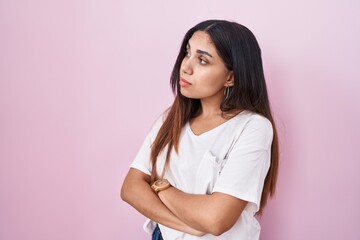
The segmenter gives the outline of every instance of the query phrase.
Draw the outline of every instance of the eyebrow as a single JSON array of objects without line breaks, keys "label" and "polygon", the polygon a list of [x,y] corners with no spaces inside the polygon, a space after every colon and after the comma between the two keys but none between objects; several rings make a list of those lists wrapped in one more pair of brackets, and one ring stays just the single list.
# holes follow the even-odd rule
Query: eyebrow
[{"label": "eyebrow", "polygon": [[[213,57],[211,54],[203,50],[197,49],[196,52],[200,54],[206,55],[210,57]],[[187,45],[188,48],[191,48],[189,42]]]},{"label": "eyebrow", "polygon": [[209,53],[205,51],[197,49],[199,50],[195,51],[200,54],[207,55],[211,57],[213,56]]}]

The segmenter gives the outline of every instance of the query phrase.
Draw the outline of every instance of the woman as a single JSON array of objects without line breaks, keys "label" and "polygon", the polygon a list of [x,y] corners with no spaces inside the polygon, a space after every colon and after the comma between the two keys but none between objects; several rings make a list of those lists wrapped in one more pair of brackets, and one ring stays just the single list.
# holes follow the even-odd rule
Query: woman
[{"label": "woman", "polygon": [[269,196],[274,195],[278,165],[278,144],[275,126],[270,109],[264,76],[260,49],[254,35],[245,27],[237,23],[220,20],[209,20],[200,23],[188,31],[185,36],[171,76],[171,83],[175,98],[173,105],[156,121],[132,164],[121,189],[121,198],[149,219],[144,226],[145,230],[153,234],[153,239],[215,239],[258,240],[260,233],[260,227],[254,215],[261,213]]}]

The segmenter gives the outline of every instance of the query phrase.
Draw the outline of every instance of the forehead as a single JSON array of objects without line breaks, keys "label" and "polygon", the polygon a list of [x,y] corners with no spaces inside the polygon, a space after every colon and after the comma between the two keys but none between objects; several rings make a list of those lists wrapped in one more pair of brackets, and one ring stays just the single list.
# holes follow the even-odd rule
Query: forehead
[{"label": "forehead", "polygon": [[210,37],[206,32],[202,31],[196,31],[189,40],[188,44],[189,44],[191,48],[195,48],[207,51],[212,51],[210,52],[215,53],[216,51],[215,47]]}]

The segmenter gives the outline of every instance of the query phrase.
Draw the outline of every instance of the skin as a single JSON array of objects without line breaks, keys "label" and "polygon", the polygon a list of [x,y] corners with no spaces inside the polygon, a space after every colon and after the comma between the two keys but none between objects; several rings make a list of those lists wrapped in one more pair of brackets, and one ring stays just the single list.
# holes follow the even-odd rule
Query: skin
[{"label": "skin", "polygon": [[165,205],[151,188],[150,183],[150,176],[145,174],[137,169],[131,168],[128,173],[124,181],[121,191],[121,199],[128,203],[140,212],[140,213],[156,222],[171,228],[187,233],[198,236],[204,235],[204,232],[195,229],[184,223],[182,220],[169,210],[167,206]]},{"label": "skin", "polygon": [[[224,97],[224,93],[225,87],[229,87],[234,85],[233,72],[228,70],[225,66],[223,61],[217,53],[216,49],[207,33],[200,31],[193,34],[187,46],[187,56],[183,59],[180,70],[180,79],[183,79],[192,84],[189,86],[181,87],[180,90],[181,94],[189,98],[201,99],[202,111],[197,117],[190,120],[190,124],[191,128],[196,135],[200,135],[205,132],[220,125],[228,120],[229,118],[225,118],[220,109],[220,104]],[[231,117],[237,114],[239,112],[236,112],[227,117]]]},{"label": "skin", "polygon": [[[229,195],[217,192],[210,195],[187,194],[178,189],[171,187],[156,194],[151,190],[149,176],[136,169],[130,169],[121,190],[121,198],[127,202],[144,215],[163,225],[194,235],[201,236],[208,233],[218,236],[230,229],[236,222],[247,203],[247,202]],[[233,72],[228,70],[220,57],[217,53],[216,49],[207,33],[199,31],[194,33],[188,43],[187,54],[182,62],[180,72],[180,79],[184,79],[188,83],[181,87],[180,91],[185,97],[200,99],[202,108],[200,113],[197,117],[190,120],[190,127],[195,134],[199,135],[214,128],[227,121],[230,118],[224,118],[221,113],[220,104],[224,96],[224,88],[233,85]]]}]

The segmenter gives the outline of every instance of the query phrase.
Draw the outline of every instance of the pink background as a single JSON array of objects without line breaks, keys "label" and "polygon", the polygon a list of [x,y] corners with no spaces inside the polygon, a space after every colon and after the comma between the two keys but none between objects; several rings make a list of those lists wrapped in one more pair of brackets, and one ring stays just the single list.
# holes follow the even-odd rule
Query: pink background
[{"label": "pink background", "polygon": [[8,240],[77,239],[98,240],[133,239],[150,239],[141,229],[144,218],[119,198],[119,189],[130,164],[154,120],[173,101],[168,81],[181,40],[187,29],[204,19],[215,18],[234,20],[247,26],[254,32],[262,48],[265,71],[273,110],[278,126],[281,144],[281,163],[277,195],[269,204],[262,219],[262,240],[344,239],[351,240],[360,239],[360,153],[360,94],[360,2],[356,0],[332,1],[319,0],[287,1],[177,1],[114,1],[104,0],[84,1],[76,0],[58,1],[40,0],[34,1],[0,0],[0,239]]}]

